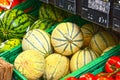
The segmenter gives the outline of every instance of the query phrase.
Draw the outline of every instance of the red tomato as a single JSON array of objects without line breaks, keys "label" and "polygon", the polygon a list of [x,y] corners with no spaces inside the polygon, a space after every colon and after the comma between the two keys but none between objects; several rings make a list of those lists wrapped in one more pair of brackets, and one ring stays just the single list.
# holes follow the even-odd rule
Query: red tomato
[{"label": "red tomato", "polygon": [[94,75],[90,73],[85,73],[87,74],[83,74],[83,75],[79,77],[79,80],[96,80],[95,76]]},{"label": "red tomato", "polygon": [[116,74],[116,80],[120,80],[120,72],[119,72],[117,73]]},{"label": "red tomato", "polygon": [[107,60],[107,61],[105,65],[105,68],[106,72],[110,72],[109,73],[114,71],[118,68],[120,68],[120,57],[118,56],[113,56],[111,57]]},{"label": "red tomato", "polygon": [[107,77],[101,76],[99,78],[98,76],[96,80],[115,80]]},{"label": "red tomato", "polygon": [[65,80],[79,80],[76,78],[71,76],[71,77],[66,78]]},{"label": "red tomato", "polygon": [[96,80],[114,80],[112,76],[108,77],[109,73],[102,72],[96,75]]}]

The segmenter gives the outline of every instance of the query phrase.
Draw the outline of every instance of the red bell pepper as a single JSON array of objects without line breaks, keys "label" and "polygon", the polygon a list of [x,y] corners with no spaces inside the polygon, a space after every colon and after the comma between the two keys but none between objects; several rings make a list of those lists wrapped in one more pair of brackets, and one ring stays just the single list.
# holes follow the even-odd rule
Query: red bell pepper
[{"label": "red bell pepper", "polygon": [[120,68],[120,57],[118,56],[113,56],[111,57],[107,60],[107,61],[105,65],[105,71],[110,73],[113,72],[118,68]]}]

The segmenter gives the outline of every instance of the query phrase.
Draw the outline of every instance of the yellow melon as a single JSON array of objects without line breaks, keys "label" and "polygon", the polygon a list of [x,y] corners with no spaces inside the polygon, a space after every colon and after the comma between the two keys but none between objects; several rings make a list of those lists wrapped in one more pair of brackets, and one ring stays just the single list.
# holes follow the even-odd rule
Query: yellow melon
[{"label": "yellow melon", "polygon": [[66,57],[56,53],[49,55],[46,59],[45,75],[43,76],[47,79],[45,80],[60,80],[60,78],[61,78],[68,74],[69,72],[69,59]]},{"label": "yellow melon", "polygon": [[37,80],[38,79],[43,75],[45,67],[45,61],[44,56],[40,54],[37,50],[27,50],[22,52],[17,56],[17,58],[15,60],[14,65],[16,70],[17,70],[22,74],[29,80]]},{"label": "yellow melon", "polygon": [[84,49],[78,51],[74,54],[73,55],[71,58],[70,63],[70,68],[71,72],[72,72],[82,67],[88,63],[92,61],[98,57],[99,57],[98,53],[97,53],[92,50],[88,48],[84,48]]},{"label": "yellow melon", "polygon": [[106,52],[110,50],[116,46],[117,45],[112,45],[114,46],[107,47],[104,51],[103,49],[103,54],[102,52],[101,56],[105,54],[106,54]]},{"label": "yellow melon", "polygon": [[83,32],[84,42],[83,46],[86,47],[88,47],[91,39],[94,34],[95,34],[101,29],[100,26],[97,25],[92,23],[87,23],[89,24],[86,24],[81,27],[81,31]]},{"label": "yellow melon", "polygon": [[108,47],[115,45],[118,43],[118,39],[116,35],[113,33],[111,33],[107,31],[103,31],[99,32],[92,37],[90,44],[90,48],[92,49],[101,55],[103,53],[103,49],[104,50]]},{"label": "yellow melon", "polygon": [[82,32],[79,27],[79,26],[76,25],[76,24],[69,22],[66,22],[58,24],[54,30],[53,31],[51,35],[51,42],[53,47],[55,51],[56,52],[66,56],[71,55],[77,51],[82,47],[83,43],[83,36]]},{"label": "yellow melon", "polygon": [[45,57],[52,53],[52,48],[50,40],[50,35],[46,32],[42,30],[38,29],[35,29],[28,31],[23,38],[22,43],[22,49],[25,50],[30,50],[28,49],[32,50],[30,49],[38,50],[43,56],[44,54],[44,58]]}]

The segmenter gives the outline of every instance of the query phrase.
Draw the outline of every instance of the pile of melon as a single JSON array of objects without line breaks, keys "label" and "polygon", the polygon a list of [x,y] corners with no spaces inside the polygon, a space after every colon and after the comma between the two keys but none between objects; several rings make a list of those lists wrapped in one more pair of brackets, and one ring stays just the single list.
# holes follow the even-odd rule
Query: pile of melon
[{"label": "pile of melon", "polygon": [[50,34],[43,30],[39,29],[33,29],[27,32],[24,36],[22,40],[22,46],[23,52],[20,53],[15,60],[14,64],[15,68],[29,80],[37,80],[42,78],[44,80],[61,80],[59,79],[74,71],[82,67],[100,56],[104,51],[106,49],[109,47],[114,46],[118,44],[118,36],[117,38],[116,34],[112,33],[97,25],[90,23],[86,24],[82,26],[78,26],[77,24],[70,22],[62,22],[57,25],[56,26]]},{"label": "pile of melon", "polygon": [[[13,9],[7,10],[1,15],[0,16],[0,53],[5,52],[3,51],[9,50],[13,47],[15,46],[14,41],[12,45],[8,44],[11,47],[6,47],[4,48],[2,44],[8,40],[11,39],[23,39],[23,37],[26,33],[27,31],[35,29],[40,29],[48,32],[49,33],[53,30],[54,26],[53,25],[57,23],[70,16],[72,15],[70,14],[65,13],[67,12],[60,10],[62,9],[57,9],[57,8],[50,4],[48,4],[42,3],[38,10],[38,13],[36,13],[37,17],[33,17],[33,15],[28,14],[21,10],[17,9]],[[61,15],[64,14],[64,16]],[[32,13],[34,13],[33,11]]]}]

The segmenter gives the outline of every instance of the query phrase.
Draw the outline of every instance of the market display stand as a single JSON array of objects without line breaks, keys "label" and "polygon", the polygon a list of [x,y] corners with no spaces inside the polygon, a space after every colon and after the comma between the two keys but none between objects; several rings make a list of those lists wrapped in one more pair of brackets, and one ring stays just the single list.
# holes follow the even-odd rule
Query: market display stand
[{"label": "market display stand", "polygon": [[[119,33],[120,33],[120,5],[119,1],[111,0],[78,0],[34,0],[30,0],[32,1],[27,0],[27,2],[21,4],[21,5],[14,7],[15,8],[22,10],[26,10],[27,8],[31,6],[32,7],[30,11],[26,12],[36,17],[39,14],[34,14],[38,12],[39,2],[34,2],[36,1],[40,1],[48,4],[52,4],[57,7],[68,12],[68,13],[72,13],[72,14],[80,16],[82,18],[75,17],[73,18],[69,18],[63,21],[74,21],[74,18],[79,20],[75,20],[78,21],[84,19],[88,21],[92,22],[101,26],[102,27],[107,28],[111,28],[118,33]],[[73,76],[78,77],[84,73],[88,72],[88,71],[94,74],[98,74],[96,73],[103,71],[104,67],[103,65],[104,65],[107,59],[111,56],[115,55],[119,55],[120,51],[120,44],[119,44],[113,48],[104,55],[90,63],[86,66],[81,68],[78,70],[74,72],[69,74],[59,80],[66,80],[64,79],[70,76]],[[9,51],[7,51],[1,54],[0,56],[1,58],[1,56],[5,58],[5,60],[13,64],[16,57],[17,56],[18,56],[21,51],[22,53],[22,49],[21,45],[20,45],[15,48]],[[13,76],[15,80],[28,80],[22,74],[15,69],[14,68]],[[34,6],[35,4],[37,5],[36,3],[38,3],[38,5],[38,6]],[[79,24],[79,22],[74,22],[77,23]],[[81,23],[85,23],[84,21]],[[24,7],[21,6],[24,5]],[[120,36],[119,34],[117,35]],[[10,53],[10,57],[9,55]]]},{"label": "market display stand", "polygon": [[59,8],[61,8],[61,9],[76,15],[79,15],[86,20],[87,20],[96,24],[97,24],[106,28],[114,28],[112,29],[118,32],[120,32],[120,3],[119,3],[120,1],[118,0],[39,0],[43,2],[52,4]]}]

